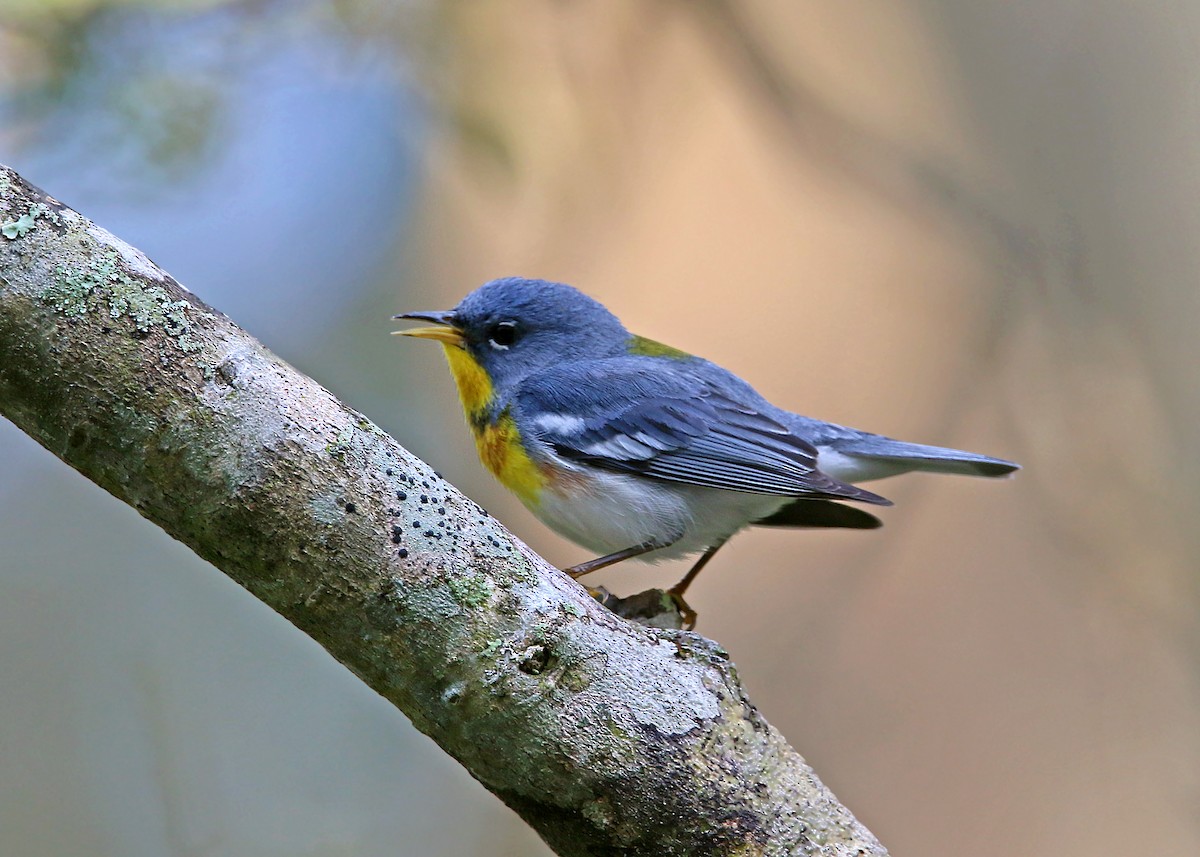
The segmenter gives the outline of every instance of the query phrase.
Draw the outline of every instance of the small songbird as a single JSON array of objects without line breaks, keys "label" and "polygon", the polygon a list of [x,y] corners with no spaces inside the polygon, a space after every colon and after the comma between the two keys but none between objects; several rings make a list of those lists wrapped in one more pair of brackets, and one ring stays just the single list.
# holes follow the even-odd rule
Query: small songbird
[{"label": "small songbird", "polygon": [[1016,463],[964,451],[904,442],[794,414],[770,404],[746,382],[711,362],[630,332],[601,304],[566,284],[516,277],[493,280],[475,290],[450,311],[405,313],[394,317],[434,323],[394,333],[441,341],[483,464],[539,519],[564,536],[601,556],[563,570],[574,578],[635,556],[652,561],[701,553],[688,574],[669,591],[691,626],[696,616],[682,599],[688,586],[730,536],[748,526],[871,529],[882,525],[877,517],[839,501],[891,506],[890,500],[852,484],[915,470],[996,477],[1018,470]]}]

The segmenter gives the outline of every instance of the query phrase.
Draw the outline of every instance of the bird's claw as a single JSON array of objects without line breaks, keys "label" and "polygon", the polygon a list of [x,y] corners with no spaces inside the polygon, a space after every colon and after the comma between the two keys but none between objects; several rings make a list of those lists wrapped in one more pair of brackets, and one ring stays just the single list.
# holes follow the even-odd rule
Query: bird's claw
[{"label": "bird's claw", "polygon": [[683,630],[689,631],[694,630],[698,616],[697,614],[684,599],[682,594],[673,589],[667,590],[666,594],[674,604],[680,615]]},{"label": "bird's claw", "polygon": [[603,587],[584,587],[589,594],[612,612],[624,618],[647,626],[668,629],[690,630],[694,627],[696,614],[677,595],[658,589],[647,590],[624,598],[617,597]]}]

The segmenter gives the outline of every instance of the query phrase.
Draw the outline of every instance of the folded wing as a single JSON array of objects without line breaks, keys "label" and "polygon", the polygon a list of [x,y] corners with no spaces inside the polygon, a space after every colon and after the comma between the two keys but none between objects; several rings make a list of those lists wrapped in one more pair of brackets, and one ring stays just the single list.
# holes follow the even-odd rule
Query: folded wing
[{"label": "folded wing", "polygon": [[525,381],[517,392],[516,405],[522,412],[522,424],[534,426],[537,439],[565,458],[620,472],[635,473],[662,481],[750,493],[858,501],[887,505],[891,502],[868,491],[833,479],[816,468],[817,449],[768,413],[762,403],[747,401],[736,387],[725,387],[676,365],[669,374],[659,371],[653,359],[624,358],[572,364]]}]

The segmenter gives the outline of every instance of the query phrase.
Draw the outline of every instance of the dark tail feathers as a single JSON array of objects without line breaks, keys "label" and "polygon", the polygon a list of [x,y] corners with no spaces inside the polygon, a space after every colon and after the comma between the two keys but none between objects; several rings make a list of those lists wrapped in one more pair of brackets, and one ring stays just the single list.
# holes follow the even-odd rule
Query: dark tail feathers
[{"label": "dark tail feathers", "polygon": [[860,509],[827,500],[815,499],[797,499],[766,518],[753,522],[754,525],[772,527],[809,528],[836,528],[873,529],[882,526],[882,522],[875,516]]}]

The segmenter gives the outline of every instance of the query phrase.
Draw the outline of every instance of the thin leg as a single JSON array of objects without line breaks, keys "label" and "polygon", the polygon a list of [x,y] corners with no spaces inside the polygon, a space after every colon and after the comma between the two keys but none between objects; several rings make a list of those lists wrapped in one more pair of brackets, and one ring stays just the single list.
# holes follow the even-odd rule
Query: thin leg
[{"label": "thin leg", "polygon": [[684,629],[689,630],[694,629],[698,615],[687,603],[683,597],[684,592],[725,542],[724,540],[711,546],[703,553],[685,576],[667,592],[679,609]]},{"label": "thin leg", "polygon": [[669,545],[655,540],[650,540],[640,544],[563,569],[564,573],[575,579],[589,573],[609,566],[630,558],[641,555]]},{"label": "thin leg", "polygon": [[723,540],[708,548],[701,556],[685,576],[667,592],[674,597],[681,599],[685,591],[715,554],[726,542]]}]

